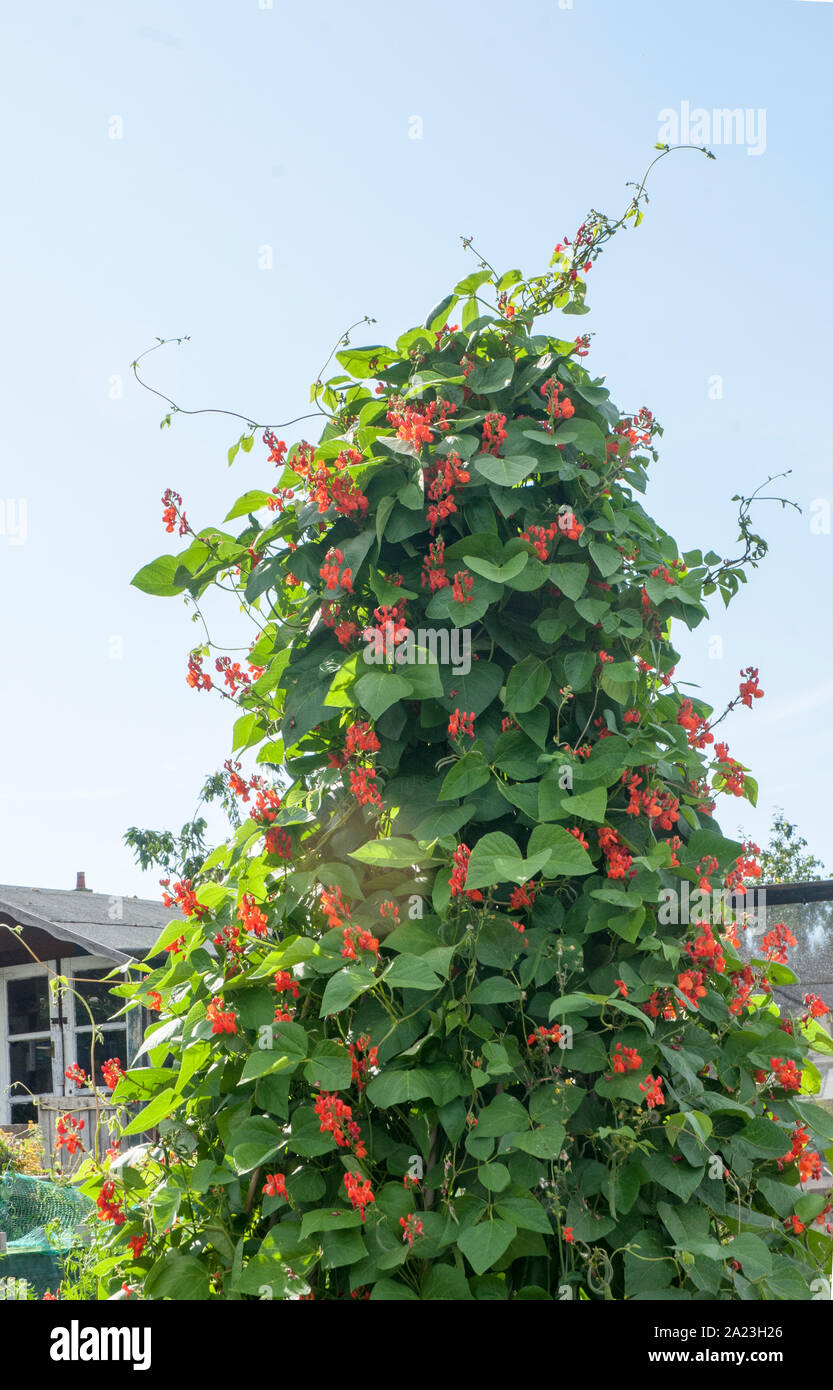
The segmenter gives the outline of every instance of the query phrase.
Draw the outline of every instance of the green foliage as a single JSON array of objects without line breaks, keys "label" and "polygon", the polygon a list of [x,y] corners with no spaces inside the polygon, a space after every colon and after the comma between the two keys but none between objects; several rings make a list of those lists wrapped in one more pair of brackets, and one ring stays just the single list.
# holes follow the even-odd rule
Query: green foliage
[{"label": "green foliage", "polygon": [[[829,1264],[829,1237],[798,1183],[792,1135],[805,1124],[814,1152],[833,1144],[831,1119],[804,1099],[817,1085],[800,1025],[788,1034],[768,994],[769,959],[746,970],[722,928],[664,918],[659,906],[685,886],[737,884],[758,872],[744,846],[723,836],[711,813],[729,767],[709,742],[710,707],[677,691],[671,620],[694,628],[706,615],[704,591],[731,597],[743,562],[679,550],[639,503],[659,428],[648,411],[624,418],[583,363],[587,342],[534,331],[541,312],[585,312],[581,262],[595,255],[613,225],[596,217],[543,277],[498,276],[485,264],[391,347],[341,348],[338,375],[312,389],[331,412],[316,446],[266,439],[279,470],[273,512],[251,491],[231,507],[226,522],[248,515],[240,535],[204,527],[180,555],[157,561],[136,578],[142,589],[199,598],[214,583],[232,587],[256,628],[248,672],[236,680],[236,744],[258,758],[259,775],[242,784],[243,821],[197,882],[173,887],[188,919],[165,930],[142,984],[118,987],[127,1007],[156,1006],[141,1060],[116,1087],[136,1146],[107,1172],[88,1162],[82,1179],[106,1218],[97,1274],[102,1295],[116,1293],[125,1279],[146,1298],[805,1299]],[[192,657],[189,681],[205,689],[204,650]],[[428,630],[446,637],[423,662]]]},{"label": "green foliage", "polygon": [[824,870],[823,862],[815,856],[806,852],[808,843],[806,839],[798,835],[797,826],[789,822],[781,808],[777,808],[773,816],[769,843],[761,853],[760,862],[764,880],[769,883],[786,883],[816,881],[826,876],[818,870]]}]

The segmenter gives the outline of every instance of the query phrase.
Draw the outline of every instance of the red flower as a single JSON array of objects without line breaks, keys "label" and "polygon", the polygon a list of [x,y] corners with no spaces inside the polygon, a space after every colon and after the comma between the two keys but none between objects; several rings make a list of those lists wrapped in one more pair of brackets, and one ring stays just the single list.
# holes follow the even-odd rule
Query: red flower
[{"label": "red flower", "polygon": [[124,1074],[119,1058],[113,1058],[104,1062],[101,1069],[105,1085],[113,1091]]},{"label": "red flower", "polygon": [[412,1214],[407,1217],[401,1217],[399,1223],[403,1230],[402,1238],[412,1249],[415,1238],[424,1235],[422,1221]]},{"label": "red flower", "polygon": [[663,1085],[661,1076],[654,1077],[649,1074],[646,1078],[645,1083],[639,1083],[639,1088],[645,1095],[646,1103],[649,1109],[665,1104],[665,1099],[661,1087]]},{"label": "red flower", "polygon": [[131,1250],[134,1260],[138,1260],[141,1256],[147,1243],[147,1236],[143,1234],[132,1238],[127,1243]]},{"label": "red flower", "polygon": [[565,1227],[563,1230],[563,1235],[565,1242],[569,1244],[574,1242],[573,1227]]},{"label": "red flower", "polygon": [[77,1063],[74,1063],[65,1070],[65,1077],[69,1080],[75,1083],[78,1088],[84,1087],[89,1084],[86,1074],[83,1070]]},{"label": "red flower", "polygon": [[283,1174],[277,1173],[267,1174],[265,1184],[262,1189],[263,1194],[269,1196],[279,1196],[286,1200],[288,1200],[285,1178]]},{"label": "red flower", "polygon": [[351,1205],[360,1211],[362,1223],[366,1221],[366,1206],[375,1201],[375,1197],[371,1189],[370,1179],[361,1180],[361,1174],[347,1171],[344,1176],[344,1182]]},{"label": "red flower", "polygon": [[212,1023],[212,1034],[220,1034],[225,1033],[236,1034],[237,1030],[235,1013],[231,1011],[223,1011],[223,1001],[219,996],[215,996],[207,1008],[207,1017]]}]

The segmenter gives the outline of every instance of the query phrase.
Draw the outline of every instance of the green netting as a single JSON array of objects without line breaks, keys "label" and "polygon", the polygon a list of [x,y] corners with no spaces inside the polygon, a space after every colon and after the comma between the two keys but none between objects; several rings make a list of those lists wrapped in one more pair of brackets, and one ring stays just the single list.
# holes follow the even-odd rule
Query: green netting
[{"label": "green netting", "polygon": [[5,1252],[0,1251],[0,1279],[26,1280],[35,1293],[41,1294],[48,1288],[54,1291],[62,1276],[61,1253],[84,1244],[84,1222],[92,1204],[78,1190],[40,1177],[15,1173],[0,1174],[0,1230],[6,1237]]}]

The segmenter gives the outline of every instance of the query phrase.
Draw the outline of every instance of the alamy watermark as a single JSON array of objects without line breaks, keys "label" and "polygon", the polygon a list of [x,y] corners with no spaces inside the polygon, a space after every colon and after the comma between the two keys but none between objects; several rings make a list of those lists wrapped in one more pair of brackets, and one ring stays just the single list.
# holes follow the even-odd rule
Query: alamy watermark
[{"label": "alamy watermark", "polygon": [[465,676],[471,671],[471,631],[467,629],[407,629],[389,620],[379,627],[366,629],[364,633],[365,647],[362,659],[369,665],[450,665],[455,676]]},{"label": "alamy watermark", "polygon": [[747,145],[747,155],[764,155],[766,148],[766,108],[707,108],[694,107],[687,101],[681,101],[679,109],[663,108],[658,114],[659,126],[657,142],[672,145]]}]

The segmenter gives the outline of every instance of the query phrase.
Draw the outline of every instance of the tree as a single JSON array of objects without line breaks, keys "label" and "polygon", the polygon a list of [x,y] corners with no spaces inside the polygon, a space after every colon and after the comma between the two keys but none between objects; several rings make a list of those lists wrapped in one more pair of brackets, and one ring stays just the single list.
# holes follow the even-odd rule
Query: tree
[{"label": "tree", "polygon": [[[585,274],[615,230],[642,217],[644,180],[618,223],[594,212],[537,277],[480,265],[393,347],[340,345],[337,374],[313,386],[313,404],[326,417],[319,442],[288,443],[251,420],[230,458],[262,436],[279,471],[274,488],[240,496],[221,526],[191,527],[177,493],[165,493],[165,525],[188,540],[182,551],[153,560],[133,581],[147,593],[199,600],[212,583],[231,588],[256,632],[245,662],[218,655],[209,637],[189,656],[188,683],[234,703],[233,755],[256,754],[258,771],[229,780],[244,819],[197,880],[170,887],[186,916],[167,927],[141,985],[119,985],[128,1009],[143,1004],[159,1013],[145,1040],[149,1063],[119,1078],[113,1100],[132,1108],[124,1134],[160,1133],[114,1170],[88,1163],[83,1177],[109,1232],[98,1270],[104,1295],[127,1281],[147,1298],[632,1298],[807,1299],[829,1264],[829,1200],[795,1185],[820,1166],[818,1148],[833,1141],[832,1119],[806,1099],[819,1085],[807,1045],[833,1047],[816,1014],[783,1021],[769,995],[786,950],[776,927],[753,965],[740,960],[733,924],[710,920],[711,897],[760,877],[748,845],[724,837],[712,815],[718,794],[755,800],[756,783],[711,731],[723,716],[677,689],[671,621],[697,626],[713,593],[728,602],[767,549],[741,500],[741,553],[732,559],[679,547],[639,502],[662,429],[646,407],[623,415],[584,364],[590,339],[536,331],[544,313],[585,314]],[[748,667],[732,706],[759,691],[757,670]]]},{"label": "tree", "polygon": [[768,883],[794,883],[820,880],[825,875],[816,871],[825,869],[823,863],[814,855],[805,853],[808,841],[798,835],[797,826],[786,819],[783,808],[776,808],[772,821],[769,844],[761,854],[760,861],[764,881]]}]

